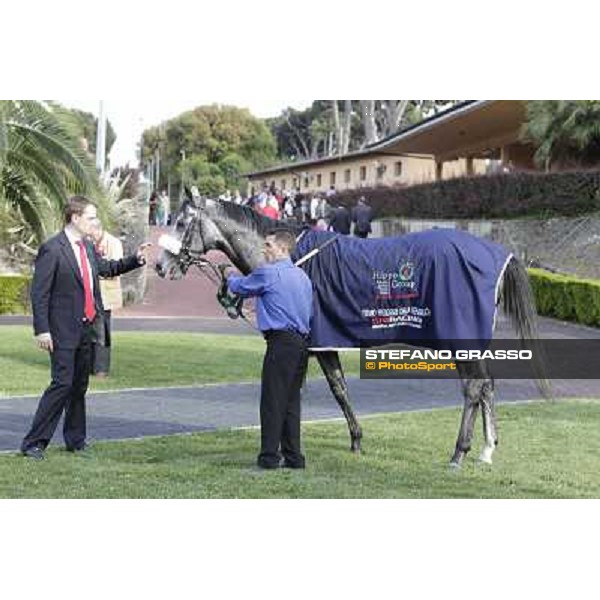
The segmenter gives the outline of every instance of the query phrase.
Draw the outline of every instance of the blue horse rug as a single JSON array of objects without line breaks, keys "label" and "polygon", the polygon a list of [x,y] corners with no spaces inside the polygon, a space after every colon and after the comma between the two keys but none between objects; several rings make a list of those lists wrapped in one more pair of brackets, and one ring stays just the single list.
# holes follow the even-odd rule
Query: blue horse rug
[{"label": "blue horse rug", "polygon": [[315,293],[310,346],[314,348],[342,348],[365,347],[394,343],[405,343],[441,349],[456,349],[451,340],[479,340],[484,347],[492,339],[499,285],[505,268],[512,255],[503,247],[458,230],[448,229],[435,229],[393,238],[369,239],[341,236],[324,246],[336,234],[319,231],[307,231],[299,240],[292,260],[297,261],[314,249],[322,247],[321,251],[301,265],[313,282]]}]

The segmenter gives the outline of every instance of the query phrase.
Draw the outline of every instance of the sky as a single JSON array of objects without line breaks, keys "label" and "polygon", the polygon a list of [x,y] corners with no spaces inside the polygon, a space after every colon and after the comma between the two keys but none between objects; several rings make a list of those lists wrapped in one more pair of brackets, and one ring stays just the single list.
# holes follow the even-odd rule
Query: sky
[{"label": "sky", "polygon": [[[249,109],[254,116],[261,118],[276,116],[286,107],[301,109],[308,107],[313,100],[283,100],[268,98],[249,100],[234,99],[230,96],[217,96],[209,99],[188,100],[178,99],[154,99],[149,98],[130,100],[126,99],[116,100],[104,100],[104,111],[117,136],[116,140],[109,156],[111,167],[123,166],[128,163],[132,166],[136,166],[138,162],[136,152],[143,130],[198,106],[210,104],[227,104]],[[57,100],[62,104],[71,108],[77,108],[98,115],[101,100]]]}]

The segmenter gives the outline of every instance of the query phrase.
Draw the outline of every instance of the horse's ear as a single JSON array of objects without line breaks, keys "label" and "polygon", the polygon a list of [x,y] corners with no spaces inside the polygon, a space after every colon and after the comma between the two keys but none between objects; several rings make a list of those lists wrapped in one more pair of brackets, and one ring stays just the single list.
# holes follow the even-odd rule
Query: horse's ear
[{"label": "horse's ear", "polygon": [[193,196],[191,191],[187,186],[184,186],[184,193],[186,197],[187,200],[191,201],[193,200]]}]

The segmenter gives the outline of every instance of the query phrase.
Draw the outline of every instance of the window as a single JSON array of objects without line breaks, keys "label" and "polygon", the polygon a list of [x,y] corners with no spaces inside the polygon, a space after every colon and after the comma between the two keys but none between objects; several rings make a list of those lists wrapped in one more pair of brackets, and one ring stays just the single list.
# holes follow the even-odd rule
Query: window
[{"label": "window", "polygon": [[350,183],[351,181],[351,171],[350,169],[346,169],[344,173],[344,179],[345,183]]},{"label": "window", "polygon": [[330,175],[330,185],[332,185],[332,186],[336,184],[336,172],[331,172]]},{"label": "window", "polygon": [[401,161],[397,161],[395,164],[395,175],[396,177],[400,177],[402,174],[402,163]]},{"label": "window", "polygon": [[281,189],[286,189],[286,179],[282,179],[281,182]]},{"label": "window", "polygon": [[296,189],[299,187],[298,177],[294,177],[293,180],[293,188]]},{"label": "window", "polygon": [[361,166],[360,169],[360,179],[361,181],[365,181],[366,179],[366,166]]},{"label": "window", "polygon": [[309,178],[310,177],[306,176],[304,178],[304,187],[307,188],[309,187]]},{"label": "window", "polygon": [[322,177],[320,173],[318,174],[317,174],[316,178],[317,184],[316,182],[317,187],[321,187],[322,181]]}]

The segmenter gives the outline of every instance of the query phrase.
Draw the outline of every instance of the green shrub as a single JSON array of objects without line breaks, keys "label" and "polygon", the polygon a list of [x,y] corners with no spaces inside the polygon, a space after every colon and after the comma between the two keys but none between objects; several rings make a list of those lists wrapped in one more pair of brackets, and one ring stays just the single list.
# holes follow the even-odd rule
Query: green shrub
[{"label": "green shrub", "polygon": [[530,269],[529,274],[536,302],[538,314],[592,326],[600,326],[600,281],[580,279],[570,276],[554,274],[540,269]]},{"label": "green shrub", "polygon": [[394,217],[451,219],[460,218],[479,218],[486,219],[497,218],[574,216],[600,210],[600,170],[582,170],[567,172],[548,173],[520,172],[458,178],[405,187],[381,187],[339,191],[335,200],[352,207],[361,195],[365,196],[374,210],[376,218]]},{"label": "green shrub", "polygon": [[17,275],[0,275],[0,314],[21,314],[30,312],[30,302],[29,297],[31,278],[27,276]]}]

